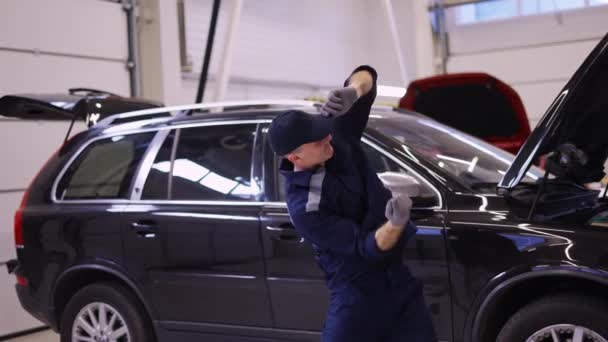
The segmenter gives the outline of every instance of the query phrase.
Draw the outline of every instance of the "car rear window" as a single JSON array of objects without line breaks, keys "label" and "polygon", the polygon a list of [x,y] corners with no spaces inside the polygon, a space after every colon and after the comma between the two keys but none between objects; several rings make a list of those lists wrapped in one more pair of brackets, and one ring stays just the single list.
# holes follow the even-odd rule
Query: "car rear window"
[{"label": "car rear window", "polygon": [[84,150],[68,168],[59,182],[56,192],[56,198],[60,200],[91,199],[127,199],[129,195],[129,188],[136,169],[154,133],[140,133],[142,134],[120,135],[95,141],[87,146]]}]

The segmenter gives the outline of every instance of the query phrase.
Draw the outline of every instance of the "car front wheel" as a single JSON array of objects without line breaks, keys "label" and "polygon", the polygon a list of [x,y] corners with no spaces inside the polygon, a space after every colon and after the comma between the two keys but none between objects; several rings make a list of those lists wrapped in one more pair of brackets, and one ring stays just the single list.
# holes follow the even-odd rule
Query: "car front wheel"
[{"label": "car front wheel", "polygon": [[546,297],[526,305],[513,315],[502,328],[496,340],[498,342],[512,342],[516,341],[533,342],[608,342],[608,307],[603,301],[583,296],[571,294],[560,294]]},{"label": "car front wheel", "polygon": [[62,316],[61,331],[61,342],[68,342],[87,341],[94,342],[116,342],[155,341],[149,322],[141,305],[128,290],[117,284],[111,283],[100,283],[87,286],[78,291],[69,301]]}]

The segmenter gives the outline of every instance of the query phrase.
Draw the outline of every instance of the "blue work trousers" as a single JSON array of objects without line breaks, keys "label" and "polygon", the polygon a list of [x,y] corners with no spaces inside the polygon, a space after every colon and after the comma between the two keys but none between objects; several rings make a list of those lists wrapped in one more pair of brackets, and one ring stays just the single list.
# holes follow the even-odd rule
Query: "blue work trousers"
[{"label": "blue work trousers", "polygon": [[436,342],[437,340],[430,314],[425,302],[420,281],[415,278],[411,278],[408,282],[397,286],[375,287],[369,288],[359,285],[350,285],[339,291],[332,294],[322,336],[322,342]]}]

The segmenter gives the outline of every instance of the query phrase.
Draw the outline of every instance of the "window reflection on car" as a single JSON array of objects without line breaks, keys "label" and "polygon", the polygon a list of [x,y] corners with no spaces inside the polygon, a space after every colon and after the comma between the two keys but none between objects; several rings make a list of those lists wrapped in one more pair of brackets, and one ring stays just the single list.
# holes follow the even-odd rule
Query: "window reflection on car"
[{"label": "window reflection on car", "polygon": [[254,200],[261,191],[256,183],[251,181],[251,172],[250,168],[253,152],[256,124],[235,124],[234,125],[208,126],[179,128],[171,132],[165,140],[151,167],[150,174],[145,184],[142,199],[204,200]]},{"label": "window reflection on car", "polygon": [[[513,160],[513,155],[472,136],[449,127],[430,119],[403,115],[384,116],[382,120],[369,119],[373,126],[380,132],[393,138],[402,144],[404,151],[408,154],[416,156],[436,165],[464,183],[471,188],[493,187],[498,183]],[[543,171],[536,167],[532,167],[526,174],[524,181],[534,182],[543,175]]]}]

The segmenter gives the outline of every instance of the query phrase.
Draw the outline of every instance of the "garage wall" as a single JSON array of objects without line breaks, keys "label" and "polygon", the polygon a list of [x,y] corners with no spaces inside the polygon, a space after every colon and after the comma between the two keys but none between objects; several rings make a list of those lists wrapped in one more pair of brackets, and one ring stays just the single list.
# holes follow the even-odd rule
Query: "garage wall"
[{"label": "garage wall", "polygon": [[[231,78],[226,99],[300,98],[325,95],[328,89],[338,86],[346,75],[358,64],[371,64],[379,68],[381,84],[402,86],[385,15],[377,0],[266,0],[244,2],[238,38],[235,48]],[[129,76],[124,64],[128,54],[126,18],[119,1],[97,0],[1,0],[0,5],[0,76],[0,94],[50,92],[65,93],[70,86],[98,88],[124,95],[129,95]],[[210,16],[212,0],[185,0],[186,12],[187,50],[193,64],[192,71],[182,73],[178,61],[178,35],[176,13],[177,0],[140,0],[139,34],[141,42],[143,91],[145,96],[171,104],[193,102],[196,93]],[[58,148],[68,127],[68,122],[19,121],[0,117],[0,152],[3,159],[3,176],[0,180],[0,263],[15,257],[13,238],[13,216],[26,187],[47,158]],[[14,292],[14,277],[0,272],[0,336],[41,325],[21,309]],[[404,50],[407,56],[408,75],[415,75],[417,68],[413,51],[414,37],[409,2],[393,1]],[[223,1],[212,61],[210,77],[205,100],[213,100],[217,74],[230,12],[234,1]]]},{"label": "garage wall", "polygon": [[[120,4],[111,1],[95,0],[58,0],[50,1],[28,0],[1,0],[0,5],[0,76],[0,94],[49,92],[66,93],[69,87],[88,87],[101,89],[125,95],[129,95],[129,76],[125,66],[127,54],[126,17]],[[0,180],[0,263],[15,257],[13,238],[13,215],[28,184],[45,161],[60,145],[68,128],[69,122],[18,121],[0,117],[0,155],[2,159],[2,176]],[[18,303],[14,289],[15,278],[6,274],[3,264],[0,274],[0,336],[42,325],[25,312]]]},{"label": "garage wall", "polygon": [[[338,86],[347,74],[359,64],[371,64],[377,67],[380,74],[380,83],[387,85],[403,86],[399,76],[399,68],[394,52],[385,14],[378,1],[370,0],[267,0],[263,1],[244,1],[237,42],[235,46],[231,77],[225,100],[303,98],[311,96],[325,96],[328,89]],[[192,63],[192,71],[183,73],[182,92],[182,102],[192,102],[195,98],[206,40],[213,0],[185,0],[185,13],[187,52]],[[221,7],[205,97],[205,101],[215,100],[216,80],[233,1],[224,1]],[[416,75],[416,63],[413,48],[414,41],[411,8],[412,2],[393,1],[395,13],[398,17],[403,49],[407,54],[408,75]]]},{"label": "garage wall", "polygon": [[450,24],[449,34],[451,57],[448,63],[448,72],[484,71],[490,73],[514,87],[521,96],[533,128],[558,93],[595,45],[608,31],[608,5],[563,12],[465,25]]}]

